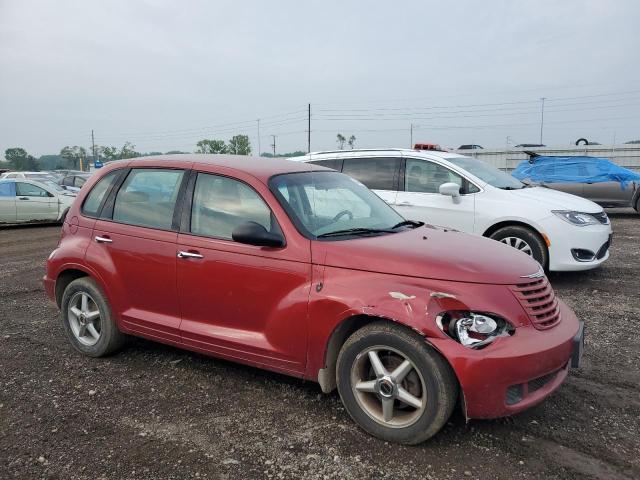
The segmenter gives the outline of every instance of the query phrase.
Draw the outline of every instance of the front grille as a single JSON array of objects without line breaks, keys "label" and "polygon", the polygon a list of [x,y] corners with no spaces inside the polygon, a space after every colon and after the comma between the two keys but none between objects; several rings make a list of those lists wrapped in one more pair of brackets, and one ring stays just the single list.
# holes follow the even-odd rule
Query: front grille
[{"label": "front grille", "polygon": [[606,213],[604,211],[602,212],[589,214],[592,216],[602,224],[606,224],[605,225],[609,223],[609,219]]},{"label": "front grille", "polygon": [[538,278],[509,287],[524,308],[536,329],[542,330],[551,328],[558,324],[561,320],[558,302],[554,292],[545,275],[541,278]]}]

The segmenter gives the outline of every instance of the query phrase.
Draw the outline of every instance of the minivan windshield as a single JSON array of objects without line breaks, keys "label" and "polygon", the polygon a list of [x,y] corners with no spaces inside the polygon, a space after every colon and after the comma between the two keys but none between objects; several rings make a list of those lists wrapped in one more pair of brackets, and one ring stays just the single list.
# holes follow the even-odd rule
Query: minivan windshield
[{"label": "minivan windshield", "polygon": [[283,174],[272,177],[269,186],[298,229],[307,237],[317,239],[342,239],[363,236],[396,233],[402,228],[409,228],[421,225],[420,223],[407,221],[390,207],[378,196],[355,179],[337,172],[321,171]]},{"label": "minivan windshield", "polygon": [[483,161],[470,157],[460,156],[462,157],[453,157],[447,158],[448,161],[465,170],[494,187],[506,190],[524,189],[526,185],[507,173],[500,170]]}]

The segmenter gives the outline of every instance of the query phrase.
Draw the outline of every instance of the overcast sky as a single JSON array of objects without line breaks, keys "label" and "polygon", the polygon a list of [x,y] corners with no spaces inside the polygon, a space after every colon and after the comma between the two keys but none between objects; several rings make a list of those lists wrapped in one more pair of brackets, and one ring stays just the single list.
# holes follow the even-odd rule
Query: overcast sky
[{"label": "overcast sky", "polygon": [[131,140],[139,151],[193,150],[199,138],[228,138],[237,133],[249,134],[255,152],[258,148],[258,117],[261,151],[269,151],[274,133],[278,151],[306,150],[307,104],[312,103],[312,150],[336,148],[336,134],[355,135],[357,147],[407,147],[410,141],[410,125],[414,123],[414,141],[432,141],[455,147],[462,143],[478,143],[487,147],[539,141],[541,96],[545,98],[544,144],[565,146],[581,137],[607,144],[640,138],[640,2],[636,0],[567,1],[515,1],[497,0],[441,2],[413,1],[135,1],[0,0],[0,151],[20,145],[34,155],[57,153],[64,145],[90,146],[90,129],[95,130],[97,144],[119,146]]}]

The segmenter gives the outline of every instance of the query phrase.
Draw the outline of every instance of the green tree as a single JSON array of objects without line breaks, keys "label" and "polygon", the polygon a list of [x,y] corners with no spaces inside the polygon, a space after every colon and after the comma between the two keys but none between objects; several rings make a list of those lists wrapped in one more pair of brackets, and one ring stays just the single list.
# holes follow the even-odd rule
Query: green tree
[{"label": "green tree", "polygon": [[11,169],[20,171],[31,170],[38,170],[38,164],[36,158],[28,154],[23,148],[17,147],[13,148],[5,149],[5,157]]},{"label": "green tree", "polygon": [[248,135],[236,135],[230,139],[228,143],[228,153],[232,154],[241,155],[251,155],[251,147]]},{"label": "green tree", "polygon": [[[109,161],[122,159],[135,158],[143,155],[135,150],[135,145],[128,141],[119,149],[113,146],[96,146],[96,155],[99,157],[103,157]],[[161,154],[161,152],[153,152],[153,154]]]},{"label": "green tree", "polygon": [[[305,151],[293,151],[295,152],[282,153],[277,154],[276,157],[281,157],[286,158],[303,156],[307,154],[307,152]],[[260,155],[263,157],[269,158],[273,158],[274,157],[273,153],[269,152],[264,152]]]},{"label": "green tree", "polygon": [[140,157],[142,153],[140,153],[135,150],[135,145],[130,142],[127,141],[123,146],[120,151],[119,154],[119,158],[122,159],[126,159]]},{"label": "green tree", "polygon": [[223,154],[228,153],[228,148],[223,140],[211,139],[204,139],[197,142],[197,148],[195,153],[202,154]]},{"label": "green tree", "polygon": [[356,139],[357,138],[353,135],[352,135],[349,137],[348,144],[352,150],[353,148],[354,150]]},{"label": "green tree", "polygon": [[177,154],[186,154],[191,152],[187,152],[178,150],[172,150],[165,152],[166,155]]},{"label": "green tree", "polygon": [[342,150],[344,147],[346,140],[346,139],[342,134],[338,133],[336,137],[337,140],[336,140],[340,150]]},{"label": "green tree", "polygon": [[67,161],[71,163],[72,168],[79,169],[81,164],[86,157],[86,150],[84,147],[76,146],[71,147],[66,145],[60,152],[60,156],[67,160]]}]

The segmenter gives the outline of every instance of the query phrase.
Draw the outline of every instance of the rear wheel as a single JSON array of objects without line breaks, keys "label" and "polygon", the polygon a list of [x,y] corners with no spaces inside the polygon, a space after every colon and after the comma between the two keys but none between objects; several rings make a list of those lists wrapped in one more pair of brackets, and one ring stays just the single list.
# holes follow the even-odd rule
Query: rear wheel
[{"label": "rear wheel", "polygon": [[360,427],[369,433],[384,440],[407,444],[416,444],[428,439],[440,430],[452,413],[457,397],[457,383],[454,374],[446,361],[418,335],[394,324],[383,322],[376,322],[356,331],[344,344],[339,355],[337,365],[337,382],[339,393],[347,411]]},{"label": "rear wheel", "polygon": [[99,357],[107,355],[120,348],[125,342],[125,335],[119,331],[113,319],[111,309],[105,295],[95,282],[86,276],[72,281],[64,291],[61,304],[61,313],[63,326],[74,348],[84,354],[93,357]]},{"label": "rear wheel", "polygon": [[490,238],[506,244],[532,257],[543,267],[547,269],[548,261],[548,249],[542,237],[535,230],[522,226],[508,226],[499,229],[490,235]]}]

